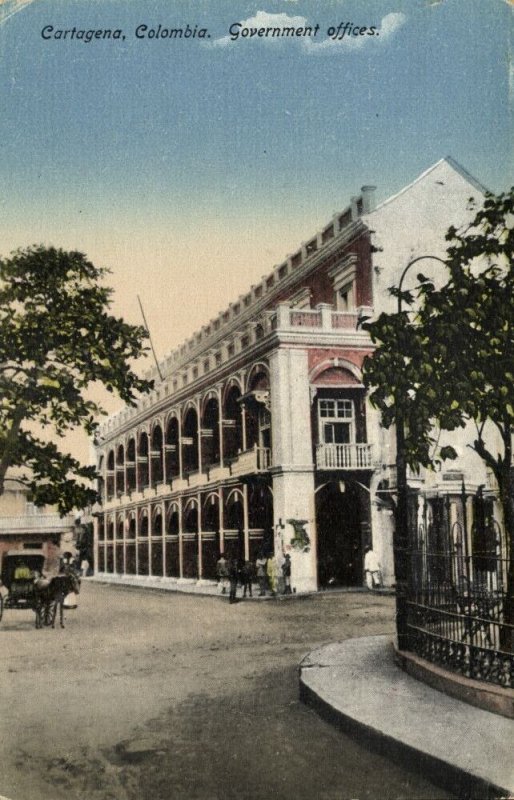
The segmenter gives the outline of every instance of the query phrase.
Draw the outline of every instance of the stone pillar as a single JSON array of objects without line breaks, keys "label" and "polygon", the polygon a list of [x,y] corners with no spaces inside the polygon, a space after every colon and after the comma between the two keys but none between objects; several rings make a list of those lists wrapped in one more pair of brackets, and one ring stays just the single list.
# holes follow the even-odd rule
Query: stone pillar
[{"label": "stone pillar", "polygon": [[[307,351],[286,348],[276,350],[270,357],[270,386],[272,429],[272,463],[274,510],[275,554],[280,563],[283,553],[287,552],[291,554],[292,589],[299,593],[317,590],[316,557],[316,538],[314,492],[314,467],[313,463],[310,400]],[[308,544],[301,533],[302,529],[309,539]]]},{"label": "stone pillar", "polygon": [[244,484],[242,489],[243,493],[243,519],[244,541],[244,557],[245,561],[248,561],[250,557],[250,544],[249,521],[248,498],[248,488],[247,484]]}]

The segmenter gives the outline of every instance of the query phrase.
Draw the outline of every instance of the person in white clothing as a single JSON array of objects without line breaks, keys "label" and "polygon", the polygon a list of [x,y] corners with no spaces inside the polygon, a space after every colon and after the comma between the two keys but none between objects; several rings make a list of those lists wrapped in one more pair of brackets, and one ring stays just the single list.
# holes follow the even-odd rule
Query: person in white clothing
[{"label": "person in white clothing", "polygon": [[381,587],[381,570],[377,555],[369,545],[365,550],[364,565],[364,571],[367,588],[371,590]]}]

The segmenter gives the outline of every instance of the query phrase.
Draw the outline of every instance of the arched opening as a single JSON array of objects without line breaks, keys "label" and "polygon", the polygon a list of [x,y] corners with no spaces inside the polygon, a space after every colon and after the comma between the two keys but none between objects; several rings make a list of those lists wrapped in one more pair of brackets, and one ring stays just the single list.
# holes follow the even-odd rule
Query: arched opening
[{"label": "arched opening", "polygon": [[216,580],[216,565],[220,552],[220,541],[219,532],[220,524],[219,501],[217,494],[211,494],[204,500],[202,514],[202,577],[211,580]]},{"label": "arched opening", "polygon": [[139,436],[137,458],[137,486],[139,491],[149,486],[149,455],[148,436],[146,432],[141,432]]},{"label": "arched opening", "polygon": [[118,447],[116,457],[116,492],[117,496],[120,496],[126,492],[125,479],[125,451],[124,447],[121,443]]},{"label": "arched opening", "polygon": [[244,517],[242,496],[239,491],[232,491],[226,500],[224,518],[224,529],[225,551],[226,556],[230,558],[236,558],[242,561],[244,560]]},{"label": "arched opening", "polygon": [[138,575],[149,575],[149,546],[148,542],[149,526],[148,514],[144,509],[139,518],[139,539],[146,539],[146,541],[139,541],[138,546]]},{"label": "arched opening", "polygon": [[169,577],[178,577],[180,572],[179,561],[179,544],[178,540],[179,528],[179,510],[177,504],[172,504],[167,508],[166,519],[166,540],[165,544],[166,550],[166,575]]},{"label": "arched opening", "polygon": [[234,459],[243,448],[242,423],[242,408],[240,402],[241,392],[238,386],[234,385],[227,392],[224,405],[223,424],[223,445],[224,459]]},{"label": "arched opening", "polygon": [[209,399],[205,406],[202,419],[202,429],[201,433],[202,437],[202,469],[205,469],[215,464],[219,464],[220,458],[220,440],[219,417],[219,404],[217,398],[214,397]]},{"label": "arched opening", "polygon": [[194,578],[198,577],[198,544],[199,516],[196,502],[192,501],[186,506],[184,513],[183,552],[183,578]]},{"label": "arched opening", "polygon": [[125,546],[125,573],[131,575],[136,575],[136,547],[135,543],[136,531],[136,518],[134,512],[131,512],[128,520],[128,524],[126,532],[127,542]]},{"label": "arched opening", "polygon": [[107,461],[106,486],[107,499],[110,500],[114,496],[115,476],[115,466],[114,451],[110,450],[108,454]]},{"label": "arched opening", "polygon": [[127,477],[127,491],[135,491],[137,486],[136,473],[136,447],[134,438],[130,438],[128,442],[127,449],[126,475]]},{"label": "arched opening", "polygon": [[180,474],[179,449],[179,424],[176,417],[172,417],[168,422],[166,429],[166,442],[165,446],[166,472],[167,480],[171,481]]},{"label": "arched opening", "polygon": [[271,449],[271,414],[269,408],[269,377],[267,372],[263,367],[259,366],[252,371],[248,385],[248,390],[244,398],[246,441],[246,450],[256,446]]},{"label": "arched opening", "polygon": [[363,581],[363,549],[369,537],[369,493],[355,481],[330,481],[316,492],[316,514],[318,581],[320,588],[328,588],[338,586],[360,586]]},{"label": "arched opening", "polygon": [[163,434],[160,425],[156,425],[153,429],[151,443],[151,465],[152,485],[155,486],[163,482],[164,475],[163,460]]},{"label": "arched opening", "polygon": [[261,551],[268,555],[273,554],[274,548],[273,521],[273,496],[269,484],[263,481],[249,484],[248,501],[249,533],[250,559],[254,562]]},{"label": "arched opening", "polygon": [[151,558],[151,569],[152,575],[161,577],[163,574],[163,541],[162,537],[163,531],[163,518],[160,509],[154,513],[152,521],[152,535]]},{"label": "arched opening", "polygon": [[125,530],[124,520],[122,515],[117,517],[116,532],[115,561],[115,572],[118,574],[123,574],[125,570],[124,561],[124,546],[123,542],[124,538]]},{"label": "arched opening", "polygon": [[198,416],[195,408],[189,408],[184,419],[182,440],[183,452],[183,469],[185,474],[197,471],[199,467],[198,458]]}]

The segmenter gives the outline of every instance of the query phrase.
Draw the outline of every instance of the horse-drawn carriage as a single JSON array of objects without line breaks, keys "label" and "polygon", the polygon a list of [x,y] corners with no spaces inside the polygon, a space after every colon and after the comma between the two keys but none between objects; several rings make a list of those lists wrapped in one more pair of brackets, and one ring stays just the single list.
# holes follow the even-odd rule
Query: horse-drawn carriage
[{"label": "horse-drawn carriage", "polygon": [[3,555],[0,577],[0,621],[5,609],[32,609],[36,615],[36,627],[49,626],[54,627],[57,611],[59,610],[61,627],[63,627],[63,610],[65,597],[72,592],[78,594],[80,582],[76,575],[70,571],[58,575],[49,579],[44,578],[43,569],[45,558],[40,550],[12,550]]}]

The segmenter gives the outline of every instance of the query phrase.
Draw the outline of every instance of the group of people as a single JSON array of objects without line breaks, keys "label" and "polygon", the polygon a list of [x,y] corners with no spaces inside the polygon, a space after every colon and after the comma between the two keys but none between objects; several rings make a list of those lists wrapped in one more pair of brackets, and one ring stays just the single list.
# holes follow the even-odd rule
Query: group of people
[{"label": "group of people", "polygon": [[288,594],[292,593],[291,584],[291,559],[289,554],[285,554],[283,561],[280,565],[274,556],[260,553],[254,563],[249,560],[242,562],[237,558],[228,558],[222,553],[217,562],[217,576],[222,595],[226,594],[228,589],[230,603],[236,602],[238,586],[243,588],[243,598],[253,597],[253,584],[257,581],[259,588],[259,596],[283,594]]}]

